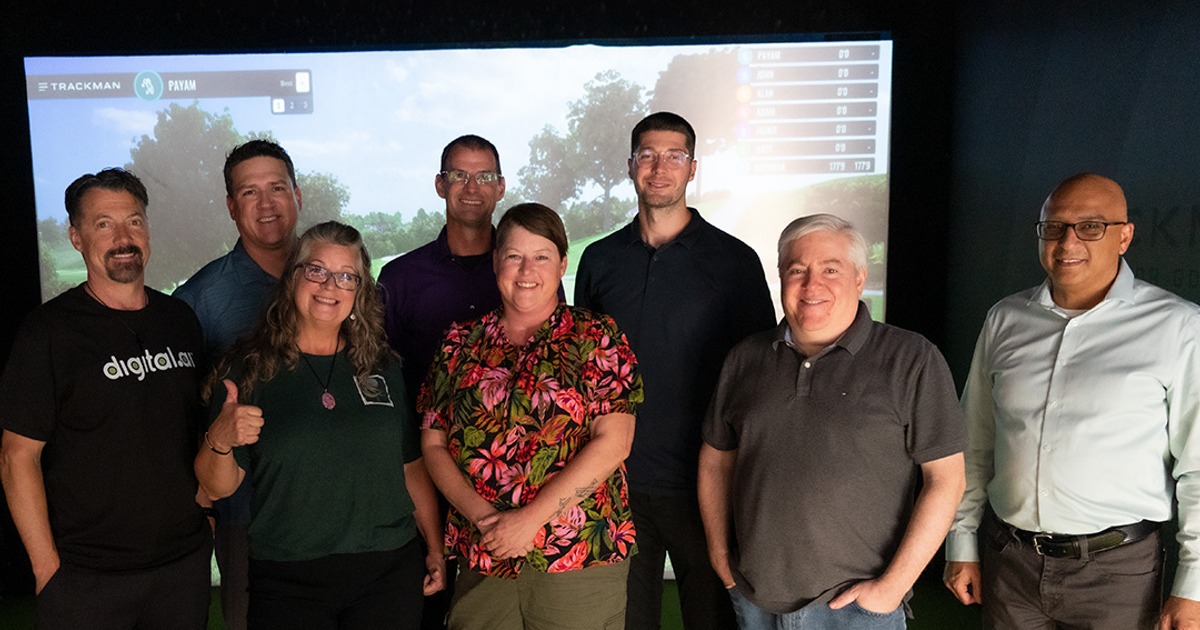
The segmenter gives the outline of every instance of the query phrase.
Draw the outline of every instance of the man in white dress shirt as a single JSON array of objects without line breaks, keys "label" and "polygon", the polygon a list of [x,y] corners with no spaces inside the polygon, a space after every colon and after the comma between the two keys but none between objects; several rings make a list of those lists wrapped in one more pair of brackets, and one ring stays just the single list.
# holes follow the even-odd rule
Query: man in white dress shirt
[{"label": "man in white dress shirt", "polygon": [[[946,586],[965,604],[983,603],[984,628],[1041,629],[1200,628],[1200,436],[1193,435],[1200,410],[1200,307],[1136,278],[1122,258],[1134,235],[1122,189],[1111,179],[1086,173],[1067,178],[1046,198],[1037,227],[1041,262],[1049,277],[1042,285],[1001,300],[987,313],[962,398],[970,434],[966,456],[967,489],[947,540]],[[1177,498],[1180,558],[1169,599],[1163,604],[1163,546],[1159,525],[1176,517]]]}]

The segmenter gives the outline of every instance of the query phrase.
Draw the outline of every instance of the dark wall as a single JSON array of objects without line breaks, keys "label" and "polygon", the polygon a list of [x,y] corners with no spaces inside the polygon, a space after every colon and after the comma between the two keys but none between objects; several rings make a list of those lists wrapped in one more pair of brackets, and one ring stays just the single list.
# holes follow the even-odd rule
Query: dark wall
[{"label": "dark wall", "polygon": [[949,250],[947,299],[940,307],[947,317],[944,350],[960,383],[965,377],[975,340],[987,309],[1001,297],[1040,283],[1045,277],[1037,260],[1037,241],[1033,229],[1042,202],[1055,184],[1075,172],[1092,171],[1114,178],[1124,187],[1136,229],[1127,258],[1136,275],[1200,302],[1200,36],[1200,4],[1193,2],[1076,2],[1051,3],[971,2],[960,22],[954,114],[953,172],[949,239],[934,245]]}]

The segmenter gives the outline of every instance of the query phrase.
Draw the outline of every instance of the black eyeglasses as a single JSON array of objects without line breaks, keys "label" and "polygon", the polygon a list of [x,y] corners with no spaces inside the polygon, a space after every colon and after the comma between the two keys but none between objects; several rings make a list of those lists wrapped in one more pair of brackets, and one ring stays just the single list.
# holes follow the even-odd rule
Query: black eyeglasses
[{"label": "black eyeglasses", "polygon": [[314,264],[301,263],[295,266],[298,269],[303,269],[304,278],[308,281],[318,284],[323,284],[331,278],[332,278],[336,287],[343,290],[352,291],[357,289],[361,283],[361,277],[356,274],[348,272],[334,272]]},{"label": "black eyeglasses", "polygon": [[1035,224],[1038,237],[1043,240],[1052,241],[1057,241],[1065,235],[1068,228],[1073,229],[1078,239],[1085,241],[1096,241],[1102,239],[1105,235],[1108,226],[1121,225],[1129,223],[1125,221],[1110,222],[1094,221],[1088,221],[1073,223],[1068,223],[1056,221],[1040,221]]},{"label": "black eyeglasses", "polygon": [[499,173],[488,171],[482,171],[477,173],[471,174],[465,171],[456,169],[443,171],[439,173],[448,183],[457,185],[466,183],[469,179],[473,178],[476,184],[480,186],[497,183],[501,176]]}]

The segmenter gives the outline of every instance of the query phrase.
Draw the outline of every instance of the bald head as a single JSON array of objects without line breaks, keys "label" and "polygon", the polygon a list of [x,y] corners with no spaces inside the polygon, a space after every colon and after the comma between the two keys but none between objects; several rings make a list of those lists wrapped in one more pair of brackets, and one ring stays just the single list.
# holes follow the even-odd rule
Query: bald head
[{"label": "bald head", "polygon": [[1046,199],[1041,210],[1041,221],[1047,224],[1038,230],[1040,235],[1059,235],[1051,240],[1040,240],[1040,260],[1049,277],[1053,299],[1058,306],[1068,309],[1089,309],[1103,300],[1119,271],[1120,259],[1130,244],[1134,231],[1134,225],[1129,222],[1125,196],[1120,186],[1112,179],[1089,173],[1083,173],[1069,178],[1060,183]]},{"label": "bald head", "polygon": [[1105,216],[1111,216],[1110,221],[1126,221],[1128,218],[1126,198],[1122,188],[1112,179],[1092,173],[1079,173],[1061,181],[1045,200],[1041,210],[1041,220],[1046,220],[1049,211],[1052,207],[1073,203],[1085,203],[1105,212]]}]

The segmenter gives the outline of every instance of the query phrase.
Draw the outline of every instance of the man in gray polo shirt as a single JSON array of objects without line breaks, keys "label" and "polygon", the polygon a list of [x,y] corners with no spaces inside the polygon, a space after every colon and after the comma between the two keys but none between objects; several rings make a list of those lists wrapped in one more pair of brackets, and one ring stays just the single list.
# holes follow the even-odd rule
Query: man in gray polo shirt
[{"label": "man in gray polo shirt", "polygon": [[861,297],[866,277],[866,241],[847,221],[823,213],[792,221],[779,240],[779,267],[785,323],[750,337],[729,352],[704,427],[699,472],[699,498],[712,564],[730,592],[741,629],[772,628],[777,623],[803,623],[822,628],[903,628],[912,584],[940,546],[963,492],[965,430],[948,366],[934,345],[915,333],[872,321]]}]

